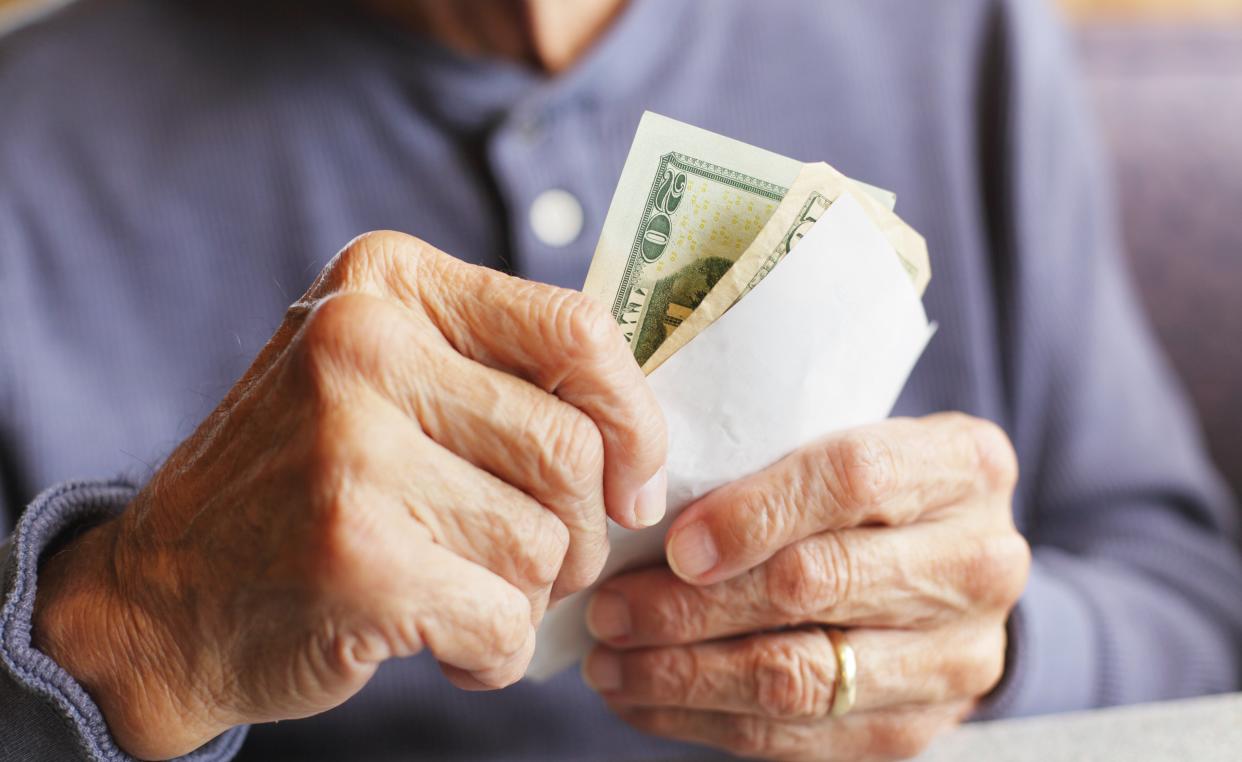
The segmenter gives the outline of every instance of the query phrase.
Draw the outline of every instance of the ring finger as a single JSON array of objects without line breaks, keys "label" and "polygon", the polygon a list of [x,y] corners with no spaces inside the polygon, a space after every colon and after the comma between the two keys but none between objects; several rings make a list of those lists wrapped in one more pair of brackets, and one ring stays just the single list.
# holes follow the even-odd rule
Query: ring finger
[{"label": "ring finger", "polygon": [[[824,628],[809,627],[694,645],[614,651],[601,646],[589,654],[583,665],[584,679],[612,704],[690,708],[795,721],[828,717],[837,683],[837,656]],[[846,642],[854,649],[857,663],[855,712],[937,703],[982,695],[998,680],[1003,664],[1003,628],[954,627],[930,632],[857,629],[846,632]]]}]

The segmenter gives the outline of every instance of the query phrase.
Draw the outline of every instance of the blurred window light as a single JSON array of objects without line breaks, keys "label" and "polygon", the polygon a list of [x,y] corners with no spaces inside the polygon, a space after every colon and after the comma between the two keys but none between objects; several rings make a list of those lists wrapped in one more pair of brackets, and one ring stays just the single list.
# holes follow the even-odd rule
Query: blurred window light
[{"label": "blurred window light", "polygon": [[0,0],[0,36],[32,21],[66,4],[72,0]]},{"label": "blurred window light", "polygon": [[1122,18],[1149,18],[1171,20],[1242,19],[1242,0],[1059,0],[1062,6],[1074,16],[1086,18],[1097,17]]}]

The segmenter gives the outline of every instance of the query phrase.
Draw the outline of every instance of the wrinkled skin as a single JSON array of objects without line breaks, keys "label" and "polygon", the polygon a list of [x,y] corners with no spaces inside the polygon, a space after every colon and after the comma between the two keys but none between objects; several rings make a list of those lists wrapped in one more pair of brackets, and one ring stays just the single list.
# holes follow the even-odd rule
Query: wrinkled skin
[{"label": "wrinkled skin", "polygon": [[496,689],[520,678],[532,654],[535,629],[550,601],[593,583],[606,558],[606,514],[629,527],[651,525],[663,515],[666,433],[659,407],[609,315],[580,294],[466,265],[408,236],[376,232],[354,241],[331,262],[224,401],[172,455],[120,517],[90,531],[44,562],[36,604],[34,642],[84,684],[99,704],[119,745],[139,758],[161,758],[187,753],[233,725],[312,715],[338,705],[362,688],[383,661],[428,650],[458,687]]},{"label": "wrinkled skin", "polygon": [[[1031,552],[1012,522],[1011,501],[1017,477],[1015,456],[1005,435],[996,426],[957,413],[916,420],[893,420],[835,436],[801,450],[760,473],[717,490],[689,508],[671,525],[666,544],[669,565],[636,571],[604,583],[589,604],[588,623],[601,644],[584,661],[584,676],[623,718],[641,730],[676,739],[713,745],[744,756],[783,760],[876,760],[906,758],[921,752],[937,734],[958,724],[999,681],[1004,668],[1007,617],[1026,582]],[[842,628],[858,659],[857,704],[847,716],[831,718],[837,666],[825,626]]]}]

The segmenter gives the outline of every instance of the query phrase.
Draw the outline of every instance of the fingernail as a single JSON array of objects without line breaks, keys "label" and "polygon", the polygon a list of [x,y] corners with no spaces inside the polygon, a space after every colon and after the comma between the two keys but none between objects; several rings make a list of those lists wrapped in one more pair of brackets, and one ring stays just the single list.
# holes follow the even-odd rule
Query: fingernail
[{"label": "fingernail", "polygon": [[622,594],[602,589],[594,594],[589,603],[586,617],[588,628],[595,638],[602,641],[615,641],[623,639],[631,633],[631,619],[628,605]]},{"label": "fingernail", "polygon": [[636,523],[643,527],[649,527],[658,524],[663,518],[666,512],[667,494],[667,470],[662,466],[657,472],[638,492],[635,503],[635,517]]},{"label": "fingernail", "polygon": [[583,669],[583,679],[593,689],[598,692],[614,692],[621,688],[622,680],[621,663],[619,655],[613,652],[601,649],[597,649],[587,656]]},{"label": "fingernail", "polygon": [[719,562],[719,554],[713,538],[706,524],[701,521],[696,521],[683,528],[673,536],[668,549],[669,564],[677,574],[684,578],[697,578],[710,571]]}]

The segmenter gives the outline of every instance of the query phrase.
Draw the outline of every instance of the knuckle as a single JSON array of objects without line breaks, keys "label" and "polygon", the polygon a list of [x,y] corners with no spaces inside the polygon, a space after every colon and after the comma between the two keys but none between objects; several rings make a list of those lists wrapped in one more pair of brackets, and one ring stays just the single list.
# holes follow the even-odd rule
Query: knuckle
[{"label": "knuckle", "polygon": [[1005,535],[1000,552],[1005,558],[1004,566],[1006,570],[1001,583],[998,587],[998,597],[996,601],[1003,609],[1007,610],[1013,607],[1024,592],[1028,581],[1032,556],[1030,545],[1023,536],[1016,531],[1010,531]]},{"label": "knuckle", "polygon": [[394,272],[404,272],[431,248],[421,240],[409,235],[393,231],[380,230],[362,234],[348,243],[325,269],[327,284],[332,291],[374,291],[377,287],[390,283]]},{"label": "knuckle", "polygon": [[536,412],[523,428],[530,445],[525,451],[534,453],[534,478],[546,490],[540,497],[556,512],[546,514],[560,526],[560,535],[564,540],[561,556],[569,549],[571,537],[577,545],[573,548],[575,562],[560,583],[571,591],[589,585],[602,570],[607,554],[606,524],[602,501],[602,479],[604,456],[602,436],[591,419],[566,405],[540,406],[545,412]]},{"label": "knuckle", "polygon": [[1019,466],[1016,452],[1007,433],[996,423],[983,419],[971,418],[969,425],[975,441],[979,470],[986,482],[995,489],[1012,490],[1016,485],[1019,474]]},{"label": "knuckle", "polygon": [[545,482],[552,484],[574,497],[583,497],[599,490],[604,462],[604,454],[602,434],[591,419],[575,410],[558,407],[545,424],[534,427],[542,432],[535,435],[540,439],[540,470]]},{"label": "knuckle", "polygon": [[620,334],[616,323],[605,309],[591,298],[580,292],[558,289],[550,296],[549,307],[550,329],[562,345],[572,349],[580,358],[588,361],[599,360],[619,349]]},{"label": "knuckle", "polygon": [[491,513],[483,517],[482,528],[468,527],[463,533],[472,538],[476,551],[494,559],[492,569],[528,594],[550,587],[555,581],[559,573],[569,546],[569,532],[563,523],[537,503],[523,495],[510,498],[511,502],[501,501]]},{"label": "knuckle", "polygon": [[829,469],[824,469],[823,476],[831,480],[826,493],[833,495],[841,506],[848,509],[876,506],[890,495],[896,484],[896,458],[891,446],[884,439],[873,433],[860,431],[851,433],[833,441],[829,446],[828,455]]},{"label": "knuckle", "polygon": [[662,702],[688,703],[695,694],[700,681],[701,674],[697,659],[690,650],[677,648],[661,648],[646,652],[642,658],[641,667],[650,681],[650,695],[657,698]]},{"label": "knuckle", "polygon": [[357,317],[368,310],[368,297],[356,294],[337,294],[318,301],[310,313],[301,331],[300,342],[309,352],[316,353],[323,351],[335,352],[347,346],[356,333]]},{"label": "knuckle", "polygon": [[489,667],[493,669],[506,663],[525,648],[531,635],[531,611],[529,599],[514,588],[509,588],[506,594],[498,596],[493,603],[492,613],[485,621],[483,639],[487,648]]},{"label": "knuckle", "polygon": [[[608,554],[608,543],[606,534],[602,534],[597,544],[592,537],[587,539],[588,547],[573,547],[573,540],[567,540],[568,545],[574,548],[572,552],[573,564],[562,566],[555,581],[557,595],[567,595],[583,590],[595,582],[600,576],[606,563]],[[571,558],[570,552],[566,551],[566,558]]]},{"label": "knuckle", "polygon": [[988,633],[982,635],[975,641],[975,645],[967,651],[960,652],[960,657],[948,666],[947,685],[950,698],[972,698],[986,694],[1000,681],[1004,670],[1005,660],[1005,631],[1003,626],[991,628]]},{"label": "knuckle", "polygon": [[322,519],[327,522],[352,516],[353,495],[361,486],[357,477],[366,474],[370,463],[370,438],[376,435],[375,429],[360,419],[358,413],[344,410],[328,410],[313,421],[313,429],[307,439],[304,464],[300,467],[308,476],[311,485],[321,502]]},{"label": "knuckle", "polygon": [[[645,384],[635,383],[641,376],[615,319],[602,305],[580,292],[540,286],[532,313],[550,344],[563,350],[564,360],[544,369],[537,381],[543,388],[555,388],[573,368],[575,373],[597,385],[597,391],[612,413],[599,421],[609,430],[609,444],[623,460],[649,466],[652,473],[666,459],[668,444],[667,424],[654,394]],[[626,394],[618,392],[619,385],[624,387]]]},{"label": "knuckle", "polygon": [[309,572],[308,577],[322,592],[338,591],[348,595],[355,591],[368,588],[370,581],[368,574],[371,552],[377,541],[369,514],[347,489],[335,489],[322,496],[317,502],[313,527],[313,549],[308,560]]},{"label": "knuckle", "polygon": [[1013,606],[1025,588],[1030,562],[1030,548],[1024,538],[1015,531],[1007,531],[1000,534],[987,536],[963,545],[966,555],[963,572],[965,591],[969,599],[991,609],[1007,610]]},{"label": "knuckle", "polygon": [[523,576],[538,588],[550,587],[555,581],[560,572],[569,544],[569,533],[565,525],[553,516],[541,510],[530,533],[531,537],[528,543],[523,545],[521,552],[524,565]]},{"label": "knuckle", "polygon": [[730,751],[745,757],[768,758],[780,754],[782,750],[777,748],[776,736],[770,723],[761,717],[753,715],[740,715],[731,723],[725,746]]},{"label": "knuckle", "polygon": [[934,732],[925,722],[911,721],[909,717],[885,718],[874,720],[870,728],[870,746],[880,758],[899,760],[909,759],[917,756],[927,749],[934,737]]},{"label": "knuckle", "polygon": [[472,677],[487,690],[500,690],[508,687],[516,682],[521,676],[514,674],[512,670],[505,670],[499,667],[479,671],[471,674]]},{"label": "knuckle", "polygon": [[401,657],[417,654],[424,648],[425,642],[419,621],[414,617],[403,617],[393,624],[390,632],[385,632],[382,637],[384,651],[380,652],[394,656]]},{"label": "knuckle", "polygon": [[972,641],[970,645],[959,650],[941,666],[943,683],[944,698],[950,699],[973,698],[984,694],[999,681],[1004,662],[1004,644],[989,632]]},{"label": "knuckle", "polygon": [[757,705],[766,716],[784,719],[806,719],[826,716],[829,709],[833,692],[834,670],[828,665],[822,642],[817,649],[807,642],[812,638],[824,641],[823,635],[808,633],[801,637],[786,637],[774,636],[761,640],[756,649],[754,669]]},{"label": "knuckle", "polygon": [[470,672],[471,676],[485,688],[491,690],[497,690],[505,688],[519,681],[524,675],[529,662],[529,656],[524,659],[518,658],[524,649],[528,654],[532,651],[529,646],[523,646],[519,651],[507,657],[499,653],[488,656],[486,665],[481,668]]},{"label": "knuckle", "polygon": [[404,326],[394,313],[392,305],[377,297],[355,293],[343,293],[328,297],[317,302],[300,329],[295,357],[300,372],[318,398],[324,400],[338,399],[342,394],[349,380],[361,373],[375,373],[379,368],[396,332]]},{"label": "knuckle", "polygon": [[357,282],[358,277],[369,275],[377,263],[391,247],[387,241],[388,236],[383,231],[370,231],[359,235],[347,243],[337,255],[333,263],[342,284]]},{"label": "knuckle", "polygon": [[706,613],[704,607],[694,591],[678,585],[667,588],[649,604],[648,619],[652,637],[661,640],[682,643],[697,640],[706,628]]},{"label": "knuckle", "polygon": [[565,561],[565,555],[569,550],[569,530],[551,514],[545,514],[546,518],[543,523],[536,546],[539,550],[533,559],[532,581],[540,587],[551,587],[556,580]]},{"label": "knuckle", "polygon": [[975,668],[977,679],[969,695],[973,697],[985,695],[999,684],[1003,676],[1006,664],[1007,634],[1005,626],[1001,625],[994,628],[990,641],[990,645],[980,652]]},{"label": "knuckle", "polygon": [[775,610],[785,618],[787,624],[802,623],[822,612],[832,610],[848,599],[853,581],[853,567],[849,552],[837,533],[828,532],[810,541],[802,541],[783,550],[766,564],[767,598]]},{"label": "knuckle", "polygon": [[768,555],[773,548],[782,544],[781,538],[786,537],[791,513],[785,500],[786,488],[765,482],[747,486],[736,498],[732,511],[735,515],[730,520],[716,522],[716,527],[731,552],[746,555]]}]

